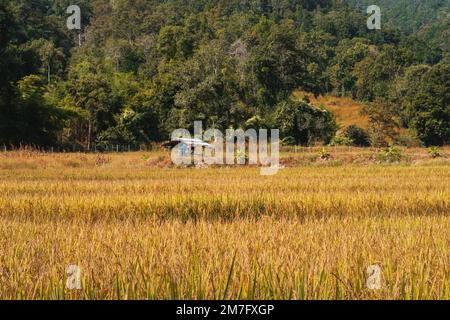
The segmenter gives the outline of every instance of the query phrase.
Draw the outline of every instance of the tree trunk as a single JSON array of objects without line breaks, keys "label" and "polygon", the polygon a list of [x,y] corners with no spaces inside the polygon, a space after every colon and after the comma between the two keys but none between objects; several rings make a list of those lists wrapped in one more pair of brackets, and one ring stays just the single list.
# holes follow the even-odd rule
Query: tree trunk
[{"label": "tree trunk", "polygon": [[47,74],[48,78],[48,82],[50,85],[51,77],[51,68],[50,59],[49,57],[48,64],[48,76]]},{"label": "tree trunk", "polygon": [[91,142],[91,122],[89,119],[88,124],[88,137],[87,146],[88,150],[90,150]]}]

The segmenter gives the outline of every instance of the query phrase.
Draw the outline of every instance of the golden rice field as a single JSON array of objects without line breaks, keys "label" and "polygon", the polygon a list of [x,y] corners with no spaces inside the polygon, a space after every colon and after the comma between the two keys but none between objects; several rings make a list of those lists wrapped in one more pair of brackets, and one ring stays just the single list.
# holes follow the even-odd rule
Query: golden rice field
[{"label": "golden rice field", "polygon": [[[351,157],[358,159],[359,150],[335,155],[335,161],[289,166],[274,176],[260,176],[258,168],[173,168],[154,165],[165,156],[161,153],[142,153],[95,155],[73,154],[43,154],[31,152],[0,153],[0,299],[450,299],[450,163],[446,157],[436,160],[427,159],[426,151],[414,151],[418,160],[397,164],[378,164],[342,161]],[[66,268],[73,264],[81,267],[82,290],[66,289]],[[375,264],[382,268],[382,287],[378,290],[368,290],[366,268]],[[312,155],[283,154],[297,164]]]}]

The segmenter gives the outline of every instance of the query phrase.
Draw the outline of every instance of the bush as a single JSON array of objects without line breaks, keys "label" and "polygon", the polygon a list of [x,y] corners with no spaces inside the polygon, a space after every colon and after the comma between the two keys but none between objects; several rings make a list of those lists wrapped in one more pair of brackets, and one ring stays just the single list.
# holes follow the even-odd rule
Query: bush
[{"label": "bush", "polygon": [[291,100],[287,100],[278,104],[275,114],[275,122],[280,131],[282,137],[292,137],[297,145],[310,145],[320,141],[326,144],[328,144],[336,133],[337,128],[333,114],[325,109],[317,108],[303,101],[301,102]]},{"label": "bush", "polygon": [[442,153],[440,148],[438,147],[430,147],[428,150],[429,155],[433,158],[437,158],[442,157]]},{"label": "bush", "polygon": [[394,144],[397,145],[410,148],[413,147],[419,147],[421,146],[421,142],[415,137],[410,135],[400,135],[394,139]]},{"label": "bush", "polygon": [[284,146],[292,146],[296,144],[296,142],[294,138],[290,136],[289,136],[282,139],[281,144]]},{"label": "bush", "polygon": [[336,135],[332,140],[330,144],[330,146],[350,146],[354,145],[353,140],[341,135]]},{"label": "bush", "polygon": [[374,147],[386,147],[386,149],[389,145],[388,140],[387,142],[385,134],[381,131],[377,129],[372,127],[369,132],[369,137],[370,145]]},{"label": "bush", "polygon": [[345,129],[343,133],[343,135],[346,139],[351,140],[353,145],[355,146],[366,147],[370,146],[370,138],[368,133],[366,130],[355,125],[351,125]]},{"label": "bush", "polygon": [[400,162],[403,156],[401,150],[394,146],[390,146],[392,147],[386,148],[378,154],[378,160],[381,162],[390,162],[388,163]]},{"label": "bush", "polygon": [[322,148],[322,149],[319,153],[320,158],[323,160],[329,160],[331,157],[331,155],[326,148]]}]

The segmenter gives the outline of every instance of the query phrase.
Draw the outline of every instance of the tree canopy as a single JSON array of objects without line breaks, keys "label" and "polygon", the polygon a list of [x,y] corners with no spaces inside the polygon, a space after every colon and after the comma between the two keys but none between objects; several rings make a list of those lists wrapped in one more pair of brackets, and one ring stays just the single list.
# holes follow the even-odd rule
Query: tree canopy
[{"label": "tree canopy", "polygon": [[[7,145],[29,144],[53,146],[76,145],[89,150],[93,145],[126,144],[137,145],[167,139],[175,128],[191,128],[195,120],[203,120],[206,126],[220,129],[245,127],[249,125],[281,128],[283,138],[291,138],[299,144],[328,143],[337,131],[332,114],[305,101],[293,101],[292,92],[298,89],[317,95],[329,93],[346,96],[376,104],[380,102],[398,124],[411,129],[424,144],[443,144],[449,141],[448,79],[447,48],[439,43],[411,34],[415,31],[384,27],[380,30],[368,30],[366,26],[367,15],[342,1],[322,0],[200,0],[192,1],[170,0],[89,0],[77,1],[82,13],[82,30],[67,30],[66,22],[69,0],[15,1],[0,0],[0,66],[2,73],[0,80],[0,143]],[[439,5],[439,13],[446,8]]]}]

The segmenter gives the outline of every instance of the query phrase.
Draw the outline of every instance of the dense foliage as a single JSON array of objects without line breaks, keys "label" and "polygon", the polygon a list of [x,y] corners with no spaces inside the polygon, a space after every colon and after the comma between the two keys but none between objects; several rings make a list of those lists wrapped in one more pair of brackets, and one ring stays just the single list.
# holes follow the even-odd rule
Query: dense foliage
[{"label": "dense foliage", "polygon": [[[79,33],[66,28],[66,8],[73,1],[63,0],[0,0],[0,143],[7,145],[23,144],[73,146],[92,149],[94,145],[127,144],[136,145],[167,139],[174,128],[192,128],[194,120],[203,120],[205,126],[219,129],[275,126],[281,129],[284,138],[302,144],[331,141],[337,129],[332,114],[306,101],[292,102],[291,92],[300,89],[315,95],[333,93],[371,102],[373,126],[379,129],[401,126],[410,128],[424,144],[444,144],[449,142],[448,66],[445,62],[446,49],[391,29],[369,31],[366,26],[366,15],[340,1],[282,0],[202,0],[191,1],[171,0],[90,0],[76,1],[82,10],[82,29]],[[385,112],[375,111],[380,104]]]},{"label": "dense foliage", "polygon": [[[432,43],[448,51],[449,50],[450,24],[449,14],[450,14],[450,0],[377,0],[376,4],[380,7],[383,21],[390,26],[399,28],[408,34],[412,34],[421,39]],[[348,2],[354,5],[363,11],[367,6],[376,3],[372,0],[348,0]]]}]

